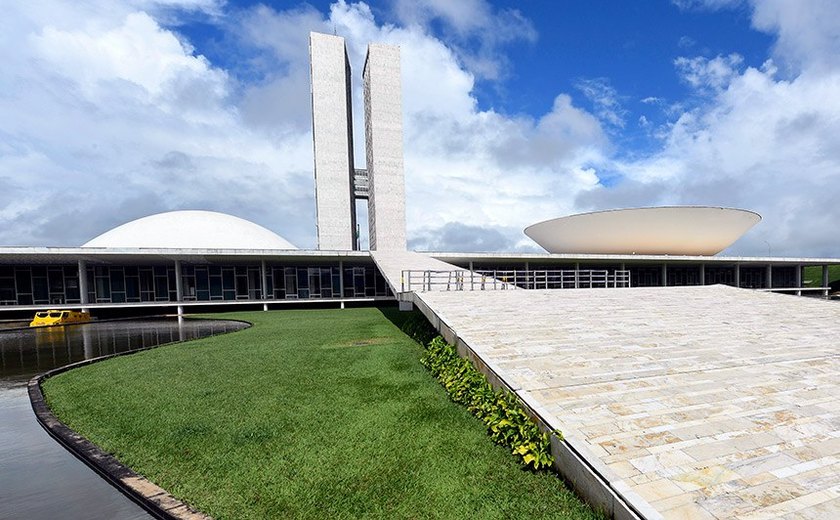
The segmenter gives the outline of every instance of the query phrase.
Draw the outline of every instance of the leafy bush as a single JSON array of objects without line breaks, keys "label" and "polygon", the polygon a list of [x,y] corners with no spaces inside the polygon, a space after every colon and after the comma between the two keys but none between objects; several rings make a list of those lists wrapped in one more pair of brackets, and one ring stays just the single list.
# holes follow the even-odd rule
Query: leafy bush
[{"label": "leafy bush", "polygon": [[476,369],[469,360],[459,356],[454,346],[447,343],[438,335],[426,344],[426,349],[421,361],[440,382],[454,401],[465,406],[487,426],[489,435],[498,444],[509,447],[515,455],[520,457],[525,465],[536,470],[551,467],[550,436],[546,433],[542,433],[537,426],[524,411],[513,394],[500,390],[494,390],[485,376]]}]

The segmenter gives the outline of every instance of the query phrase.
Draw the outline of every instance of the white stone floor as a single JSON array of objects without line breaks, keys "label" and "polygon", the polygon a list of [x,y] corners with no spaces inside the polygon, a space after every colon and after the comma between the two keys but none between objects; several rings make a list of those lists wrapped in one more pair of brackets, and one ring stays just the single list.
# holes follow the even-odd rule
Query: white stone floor
[{"label": "white stone floor", "polygon": [[831,519],[840,518],[840,303],[718,286],[696,287],[527,291],[428,292],[417,295],[524,398],[540,407],[548,420],[605,475],[622,494],[653,518],[682,519]]}]

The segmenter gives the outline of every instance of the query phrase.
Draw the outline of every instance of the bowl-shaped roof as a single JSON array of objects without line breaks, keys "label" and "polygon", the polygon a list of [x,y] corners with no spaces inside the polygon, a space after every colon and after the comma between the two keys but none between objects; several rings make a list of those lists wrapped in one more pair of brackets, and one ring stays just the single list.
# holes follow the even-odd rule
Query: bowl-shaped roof
[{"label": "bowl-shaped roof", "polygon": [[762,219],[756,212],[740,209],[696,206],[619,209],[579,214],[549,220],[531,225],[524,230],[525,234],[551,253],[630,254],[663,255],[714,255],[727,248]]},{"label": "bowl-shaped roof", "polygon": [[247,220],[223,213],[208,211],[187,210],[167,212],[144,217],[119,226],[96,237],[86,243],[81,247],[122,248],[186,248],[209,249],[277,249],[288,250],[297,248],[280,236],[265,228]]}]

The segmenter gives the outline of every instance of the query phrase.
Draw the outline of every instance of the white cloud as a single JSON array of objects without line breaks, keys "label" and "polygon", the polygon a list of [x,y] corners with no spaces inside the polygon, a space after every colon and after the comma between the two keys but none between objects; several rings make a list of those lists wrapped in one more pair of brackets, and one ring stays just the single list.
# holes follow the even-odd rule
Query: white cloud
[{"label": "white cloud", "polygon": [[713,91],[719,91],[727,87],[730,81],[739,74],[739,68],[743,63],[743,57],[734,53],[727,56],[720,56],[710,59],[700,56],[691,58],[679,57],[674,62],[682,79],[695,89],[702,90],[709,89]]},{"label": "white cloud", "polygon": [[840,213],[840,99],[836,94],[840,88],[840,71],[803,73],[791,80],[777,79],[772,66],[761,69],[750,68],[728,77],[703,106],[682,114],[671,128],[663,151],[643,160],[616,164],[615,168],[625,176],[625,182],[609,190],[599,186],[577,199],[581,205],[598,207],[630,201],[634,204],[703,204],[742,207],[756,210],[765,216],[764,221],[732,248],[735,253],[765,254],[769,242],[774,255],[814,255],[837,256],[840,252],[835,230]]},{"label": "white cloud", "polygon": [[[246,68],[260,79],[246,84],[200,55],[176,32],[161,25],[159,15],[171,22],[180,7],[177,2],[114,2],[101,0],[70,8],[63,2],[18,4],[0,24],[0,57],[6,65],[1,81],[0,111],[5,117],[0,133],[0,215],[7,225],[0,231],[0,243],[72,245],[127,220],[158,211],[197,208],[231,212],[271,228],[303,248],[314,246],[314,206],[308,82],[308,30],[335,31],[347,38],[356,84],[354,94],[358,165],[364,164],[359,79],[367,42],[381,41],[400,45],[402,55],[409,235],[418,247],[469,248],[474,242],[457,243],[464,234],[451,226],[454,221],[480,230],[500,226],[504,232],[487,234],[482,243],[495,247],[533,247],[518,230],[534,221],[572,210],[575,193],[598,182],[592,166],[604,160],[609,143],[597,119],[561,93],[542,117],[510,116],[478,109],[473,93],[476,74],[455,45],[446,45],[419,22],[402,26],[379,23],[365,4],[336,2],[325,16],[306,5],[281,12],[261,5],[227,18],[222,25],[249,54]],[[446,22],[469,38],[479,38],[479,31],[522,15],[511,11],[496,11],[479,2],[484,14],[474,22],[450,11]],[[185,7],[216,17],[221,3],[188,1]],[[532,36],[498,35],[485,48],[492,59],[502,42]],[[445,228],[450,241],[424,239]]]},{"label": "white cloud", "polygon": [[[480,109],[472,91],[483,73],[465,58],[458,39],[453,44],[430,32],[429,16],[444,17],[452,32],[480,38],[475,26],[491,27],[512,14],[490,9],[486,19],[471,20],[452,5],[426,3],[437,9],[414,23],[382,24],[365,4],[338,2],[325,14],[305,6],[283,11],[257,6],[226,20],[223,25],[250,54],[243,58],[260,79],[245,83],[200,55],[159,17],[177,16],[178,3],[97,1],[74,3],[56,1],[14,3],[0,20],[0,114],[0,219],[0,244],[73,245],[124,221],[158,211],[194,208],[228,211],[267,226],[302,247],[314,247],[314,205],[309,105],[307,31],[334,31],[346,37],[357,86],[354,95],[356,135],[361,136],[362,107],[358,84],[367,42],[380,41],[401,45],[409,239],[418,248],[468,249],[472,247],[512,249],[534,247],[518,230],[535,221],[587,209],[681,203],[739,206],[759,210],[766,220],[735,247],[735,252],[765,253],[769,242],[774,254],[840,254],[834,231],[840,215],[840,52],[834,3],[815,0],[795,13],[782,2],[769,1],[753,5],[753,26],[780,36],[769,61],[762,68],[746,67],[736,54],[708,58],[684,56],[674,69],[695,90],[690,101],[668,100],[672,119],[663,136],[663,150],[638,160],[620,159],[608,136],[627,118],[614,91],[593,89],[594,114],[580,107],[562,91],[540,116],[512,115]],[[188,8],[214,17],[226,9],[221,3],[195,1]],[[505,64],[501,38],[488,47],[493,63]],[[598,182],[604,171],[621,180],[609,188]],[[363,145],[357,137],[357,164],[363,164]],[[663,99],[645,98],[643,103],[664,104]],[[781,74],[773,63],[785,64]]]},{"label": "white cloud", "polygon": [[[124,82],[144,90],[146,102],[169,103],[183,100],[184,90],[196,88],[198,81],[203,94],[209,94],[215,99],[225,94],[226,74],[212,68],[202,56],[193,56],[191,48],[185,48],[172,33],[163,29],[146,13],[129,13],[119,26],[94,35],[83,31],[64,31],[49,25],[28,39],[34,51],[34,58],[45,67],[77,85],[86,99],[94,102],[119,87],[113,83]],[[181,103],[172,108],[184,109]]]},{"label": "white cloud", "polygon": [[686,49],[691,48],[695,46],[697,42],[692,38],[686,35],[684,35],[679,38],[678,43],[678,47]]},{"label": "white cloud", "polygon": [[840,18],[840,4],[834,0],[812,0],[792,2],[785,0],[751,0],[753,10],[752,25],[758,29],[778,36],[773,52],[778,62],[783,63],[794,73],[809,69],[818,69],[825,72],[837,69],[840,64],[840,36],[838,26]]},{"label": "white cloud", "polygon": [[399,22],[406,26],[420,26],[426,34],[434,34],[435,23],[439,22],[442,31],[440,35],[471,73],[482,79],[496,80],[506,76],[509,62],[505,54],[500,50],[504,45],[517,40],[532,42],[536,41],[538,36],[533,24],[516,9],[497,9],[485,0],[462,0],[455,2],[448,0],[395,0],[393,7],[394,15]]},{"label": "white cloud", "polygon": [[593,104],[595,112],[602,121],[614,127],[623,128],[625,124],[625,118],[628,112],[622,106],[617,91],[610,84],[606,78],[592,78],[588,79],[581,79],[576,82],[576,86]]},{"label": "white cloud", "polygon": [[275,229],[301,245],[311,245],[313,224],[304,217],[315,214],[311,199],[311,143],[305,134],[278,141],[243,124],[229,98],[234,86],[227,74],[198,56],[173,33],[162,27],[148,14],[114,2],[102,2],[101,9],[82,3],[77,13],[58,1],[53,7],[43,2],[19,5],[5,17],[14,31],[4,33],[0,56],[5,65],[0,110],[4,115],[0,134],[5,145],[0,150],[0,180],[13,195],[2,201],[0,244],[73,245],[126,220],[166,209],[203,208],[234,212]]},{"label": "white cloud", "polygon": [[[577,198],[581,207],[638,204],[703,204],[746,207],[763,213],[765,220],[732,248],[735,253],[766,254],[768,242],[775,255],[840,255],[835,229],[840,217],[840,102],[840,69],[835,59],[840,53],[840,40],[836,23],[821,21],[838,19],[836,2],[754,2],[753,25],[778,33],[779,39],[774,49],[774,58],[797,64],[796,73],[780,78],[771,60],[760,68],[748,67],[740,71],[742,60],[736,55],[701,58],[682,58],[675,63],[681,76],[700,92],[699,105],[681,112],[671,126],[662,151],[639,161],[620,161],[611,166],[625,177],[625,181],[609,189],[599,185]],[[805,29],[808,19],[814,23]]]},{"label": "white cloud", "polygon": [[717,10],[719,9],[735,7],[744,3],[744,0],[672,0],[672,3],[681,9],[689,10],[690,9],[698,9]]}]

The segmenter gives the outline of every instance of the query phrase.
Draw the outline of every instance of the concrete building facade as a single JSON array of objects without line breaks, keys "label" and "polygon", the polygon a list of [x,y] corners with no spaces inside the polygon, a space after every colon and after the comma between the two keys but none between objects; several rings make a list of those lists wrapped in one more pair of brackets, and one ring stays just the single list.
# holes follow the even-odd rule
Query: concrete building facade
[{"label": "concrete building facade", "polygon": [[365,110],[366,158],[370,190],[369,201],[369,229],[371,250],[406,250],[405,197],[400,60],[400,52],[397,46],[373,43],[369,45],[363,73]]},{"label": "concrete building facade", "polygon": [[356,221],[353,195],[354,165],[352,128],[351,73],[344,38],[312,32],[310,36],[311,99],[312,107],[315,187],[316,194],[317,236],[318,250],[356,250]]}]

